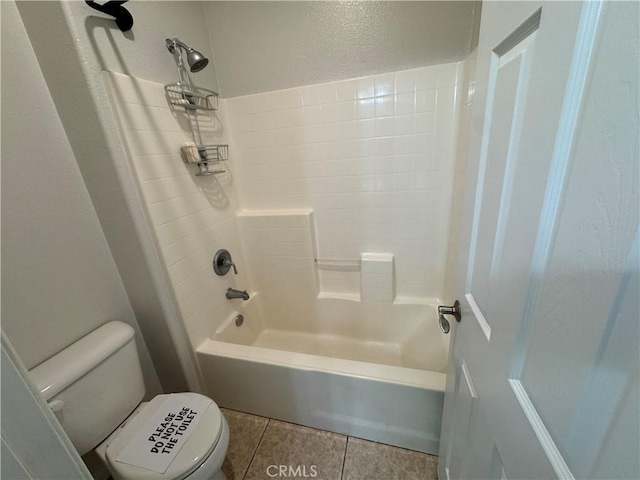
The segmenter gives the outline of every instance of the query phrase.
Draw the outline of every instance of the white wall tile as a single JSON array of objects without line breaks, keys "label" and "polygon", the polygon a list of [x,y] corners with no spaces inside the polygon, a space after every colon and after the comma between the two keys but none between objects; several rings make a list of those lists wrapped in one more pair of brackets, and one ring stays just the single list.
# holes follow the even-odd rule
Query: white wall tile
[{"label": "white wall tile", "polygon": [[375,99],[372,97],[365,97],[363,98],[359,98],[357,102],[357,113],[359,119],[371,119],[375,117]]},{"label": "white wall tile", "polygon": [[303,104],[305,107],[319,105],[321,104],[321,97],[319,88],[316,86],[310,86],[302,88],[302,94]]},{"label": "white wall tile", "polygon": [[347,122],[358,119],[358,115],[357,106],[354,100],[347,101],[342,101],[338,103],[338,120],[341,122]]},{"label": "white wall tile", "polygon": [[320,101],[324,106],[324,104],[333,103],[337,102],[337,88],[336,83],[327,83],[319,86]]},{"label": "white wall tile", "polygon": [[[415,112],[431,112],[436,110],[437,98],[439,90],[431,89],[432,90],[421,91],[417,91],[415,95]],[[443,100],[443,110],[445,105],[444,100],[448,97],[444,95]]]},{"label": "white wall tile", "polygon": [[374,83],[374,79],[371,77],[364,77],[357,80],[356,88],[357,98],[360,99],[371,98],[375,96]]},{"label": "white wall tile", "polygon": [[357,80],[348,80],[346,81],[337,82],[336,86],[337,94],[337,99],[339,102],[356,100],[354,99],[358,98],[357,94]]},{"label": "white wall tile", "polygon": [[415,78],[415,70],[406,70],[404,71],[396,72],[394,76],[395,78],[395,93],[398,94],[406,92],[414,92],[416,87]]},{"label": "white wall tile", "polygon": [[414,113],[415,105],[415,93],[411,91],[407,93],[397,93],[395,96],[395,114],[398,115],[410,114]]},{"label": "white wall tile", "polygon": [[375,117],[381,117],[394,115],[395,109],[395,97],[392,95],[384,95],[380,96],[375,96]]},{"label": "white wall tile", "polygon": [[375,120],[375,136],[379,137],[390,136],[394,136],[394,118],[391,116],[387,117],[377,118]]},{"label": "white wall tile", "polygon": [[414,128],[414,123],[415,115],[411,114],[407,114],[403,115],[396,115],[394,118],[394,135],[409,135],[413,134]]},{"label": "white wall tile", "polygon": [[374,77],[374,93],[376,97],[383,96],[391,95],[395,93],[395,81],[393,72],[388,74],[379,75]]}]

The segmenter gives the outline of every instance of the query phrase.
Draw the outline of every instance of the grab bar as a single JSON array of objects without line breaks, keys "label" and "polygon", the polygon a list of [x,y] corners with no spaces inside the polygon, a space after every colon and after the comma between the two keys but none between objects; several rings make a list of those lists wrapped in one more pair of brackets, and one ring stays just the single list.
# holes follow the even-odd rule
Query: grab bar
[{"label": "grab bar", "polygon": [[320,269],[338,269],[343,270],[348,269],[359,270],[361,266],[361,262],[360,259],[352,259],[330,258],[315,258],[315,262]]}]

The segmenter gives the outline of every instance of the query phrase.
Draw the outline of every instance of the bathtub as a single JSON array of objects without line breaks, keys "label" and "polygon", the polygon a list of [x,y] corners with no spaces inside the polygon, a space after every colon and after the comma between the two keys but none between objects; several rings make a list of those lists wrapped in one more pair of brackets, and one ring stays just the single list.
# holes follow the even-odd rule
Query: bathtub
[{"label": "bathtub", "polygon": [[[307,319],[283,329],[276,319],[260,319],[257,296],[239,305],[237,313],[230,315],[213,336],[197,347],[197,355],[204,382],[205,392],[223,407],[432,454],[438,454],[449,337],[442,334],[438,327],[435,305],[395,301],[394,305],[368,304],[346,299],[318,298]],[[244,323],[238,328],[235,322],[238,313],[244,314]]]}]

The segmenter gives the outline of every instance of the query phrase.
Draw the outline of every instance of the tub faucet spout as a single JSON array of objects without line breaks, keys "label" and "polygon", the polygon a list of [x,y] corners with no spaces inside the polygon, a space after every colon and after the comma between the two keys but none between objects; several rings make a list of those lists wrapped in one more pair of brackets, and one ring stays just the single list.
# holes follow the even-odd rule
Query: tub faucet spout
[{"label": "tub faucet spout", "polygon": [[231,288],[228,288],[226,293],[225,295],[227,299],[238,299],[240,298],[244,300],[249,300],[249,295],[246,290],[242,291]]}]

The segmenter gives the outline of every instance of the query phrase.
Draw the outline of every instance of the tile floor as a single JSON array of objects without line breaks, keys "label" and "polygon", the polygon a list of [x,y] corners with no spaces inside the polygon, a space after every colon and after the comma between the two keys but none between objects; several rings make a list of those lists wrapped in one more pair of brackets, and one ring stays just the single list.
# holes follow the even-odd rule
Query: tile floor
[{"label": "tile floor", "polygon": [[437,457],[413,451],[328,432],[226,409],[222,409],[230,427],[230,442],[227,454],[222,468],[229,480],[266,480],[290,478],[309,478],[320,480],[437,480]]}]

